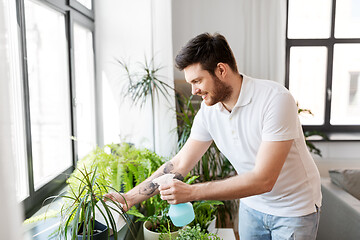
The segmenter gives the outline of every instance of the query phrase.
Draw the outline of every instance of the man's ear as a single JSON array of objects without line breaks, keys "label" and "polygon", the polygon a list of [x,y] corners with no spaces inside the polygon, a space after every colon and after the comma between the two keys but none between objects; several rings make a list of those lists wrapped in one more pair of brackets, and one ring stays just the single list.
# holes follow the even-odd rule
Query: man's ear
[{"label": "man's ear", "polygon": [[219,77],[223,77],[224,78],[227,74],[228,66],[225,64],[221,62],[217,64],[217,73],[221,76]]}]

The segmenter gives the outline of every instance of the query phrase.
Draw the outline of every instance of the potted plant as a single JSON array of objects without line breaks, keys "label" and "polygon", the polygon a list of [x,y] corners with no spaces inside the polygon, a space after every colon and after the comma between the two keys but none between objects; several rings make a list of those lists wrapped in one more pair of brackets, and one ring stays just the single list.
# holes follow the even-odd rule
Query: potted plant
[{"label": "potted plant", "polygon": [[224,205],[224,203],[220,201],[212,200],[208,200],[204,201],[197,201],[193,203],[194,213],[195,211],[195,217],[194,221],[189,225],[192,226],[200,226],[201,229],[206,232],[214,232],[216,224],[217,206],[222,205]]},{"label": "potted plant", "polygon": [[[220,240],[220,237],[213,233],[206,233],[203,229],[202,231],[201,227],[198,225],[190,227],[191,226],[187,226],[180,230],[178,236],[174,239],[177,240],[194,240],[192,239],[201,240]],[[161,237],[160,239],[166,239],[162,237]]]},{"label": "potted plant", "polygon": [[159,71],[163,68],[161,67],[157,67],[156,68],[153,57],[149,62],[146,57],[144,63],[140,63],[140,71],[136,72],[132,72],[128,64],[120,60],[116,60],[122,69],[125,70],[125,77],[128,81],[128,85],[124,86],[126,87],[123,96],[128,97],[132,100],[134,105],[139,105],[141,109],[150,97],[151,105],[152,120],[153,138],[153,151],[155,151],[155,97],[159,97],[159,93],[170,103],[169,97],[171,96],[170,91],[174,91],[174,88],[160,78],[165,78],[159,75]]},{"label": "potted plant", "polygon": [[160,196],[156,195],[150,199],[152,207],[148,209],[152,209],[155,211],[151,212],[141,213],[138,209],[134,207],[130,209],[127,213],[138,217],[137,221],[143,222],[143,226],[144,240],[158,240],[161,234],[166,233],[174,239],[177,236],[179,228],[173,225],[168,215],[169,207],[170,205],[165,201],[161,200]]},{"label": "potted plant", "polygon": [[[63,198],[64,202],[61,208],[60,215],[60,224],[57,233],[58,237],[67,239],[69,236],[71,240],[79,239],[109,239],[111,232],[108,230],[111,229],[116,240],[117,238],[117,219],[114,219],[113,212],[115,212],[124,219],[126,224],[131,223],[120,204],[109,199],[104,199],[104,196],[111,187],[102,184],[97,173],[97,168],[89,172],[85,166],[83,169],[77,168],[70,177],[78,181],[77,188],[73,188],[73,185],[69,185],[69,189],[68,191],[57,196],[48,198],[55,200],[59,198]],[[105,221],[101,223],[96,220],[96,215],[102,216]]]},{"label": "potted plant", "polygon": [[[149,199],[148,200],[147,207],[142,214],[138,208],[133,207],[126,212],[129,214],[138,217],[138,221],[144,222],[143,223],[144,240],[156,240],[160,238],[160,236],[165,234],[164,239],[175,239],[178,233],[179,227],[174,226],[170,219],[168,215],[170,205],[167,201],[161,200],[160,195],[156,195]],[[190,177],[189,174],[185,179],[185,183],[189,184],[193,183],[199,176],[194,176]]]},{"label": "potted plant", "polygon": [[[329,140],[328,136],[324,133],[319,131],[314,130],[312,131],[304,131],[304,133],[306,144],[310,152],[322,157],[321,150],[314,145],[309,139],[313,136],[317,136],[325,140]],[[300,108],[298,103],[297,101],[298,113],[299,115],[303,114],[314,115],[310,109],[306,109]]]}]

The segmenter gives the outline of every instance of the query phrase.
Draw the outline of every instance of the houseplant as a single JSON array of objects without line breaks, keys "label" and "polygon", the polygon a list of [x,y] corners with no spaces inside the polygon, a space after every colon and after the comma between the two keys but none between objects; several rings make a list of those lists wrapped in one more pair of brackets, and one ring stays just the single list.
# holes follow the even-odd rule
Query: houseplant
[{"label": "houseplant", "polygon": [[195,218],[194,221],[188,225],[192,227],[194,226],[198,226],[200,227],[202,231],[209,232],[213,231],[215,227],[216,218],[217,212],[217,206],[223,205],[225,204],[221,201],[212,200],[208,200],[204,201],[194,201],[193,206],[195,214]]},{"label": "houseplant", "polygon": [[151,203],[152,207],[150,209],[155,210],[152,212],[147,212],[141,213],[138,208],[132,207],[127,213],[138,217],[137,221],[143,222],[144,240],[154,240],[158,239],[162,233],[166,233],[173,238],[177,235],[178,228],[173,225],[168,215],[169,207],[170,205],[165,201],[161,200],[160,196],[156,195],[150,199],[152,199]]},{"label": "houseplant", "polygon": [[[109,227],[113,230],[114,238],[117,239],[117,232],[118,230],[116,224],[117,219],[114,218],[111,212],[114,211],[124,218],[125,222],[129,225],[130,221],[120,204],[109,199],[104,199],[104,196],[111,187],[103,184],[100,178],[96,168],[92,171],[88,171],[85,166],[84,168],[76,168],[70,178],[74,181],[78,181],[78,188],[74,188],[73,185],[69,185],[69,190],[57,196],[51,197],[49,199],[63,198],[64,202],[60,211],[60,224],[57,232],[57,236],[62,239],[67,239],[69,234],[71,240],[80,239],[109,239],[110,235]],[[95,218],[97,211],[105,220],[105,224],[99,223]],[[111,206],[105,202],[106,200],[114,204]]]},{"label": "houseplant", "polygon": [[[216,234],[212,233],[207,233],[198,225],[190,227],[191,226],[187,226],[180,230],[178,235],[175,240],[194,240],[192,239],[201,240],[220,240],[220,239]],[[165,238],[161,238],[159,239],[163,239]]]},{"label": "houseplant", "polygon": [[122,69],[125,70],[125,77],[128,81],[128,83],[125,87],[122,93],[124,97],[128,97],[132,100],[133,104],[138,106],[143,107],[146,102],[150,97],[151,105],[152,121],[154,152],[155,150],[155,97],[159,98],[159,93],[170,103],[169,97],[171,96],[170,91],[174,91],[174,88],[161,79],[165,77],[159,75],[159,71],[163,68],[160,66],[155,66],[154,59],[152,57],[150,61],[145,57],[144,63],[140,63],[140,71],[134,72],[130,69],[129,64],[125,63],[126,62],[120,60],[116,60]]},{"label": "houseplant", "polygon": [[[166,234],[165,239],[173,239],[177,236],[178,232],[177,232],[180,228],[173,225],[168,214],[170,206],[168,202],[161,199],[160,195],[156,195],[148,200],[152,200],[148,204],[147,210],[152,210],[150,211],[146,211],[142,214],[139,209],[134,207],[127,211],[128,214],[134,215],[138,217],[138,221],[143,222],[144,238],[146,240],[160,239],[159,238],[161,234]],[[184,181],[188,184],[193,183],[199,176],[193,176],[187,175]]]},{"label": "houseplant", "polygon": [[[322,157],[321,150],[314,145],[310,140],[309,142],[309,138],[313,136],[318,136],[324,139],[325,140],[329,140],[327,135],[326,134],[319,131],[314,130],[312,131],[304,131],[305,141],[306,139],[306,144],[310,152],[321,157]],[[314,115],[310,109],[306,109],[300,108],[298,103],[297,102],[298,111],[298,115],[303,114]]]},{"label": "houseplant", "polygon": [[[197,182],[204,182],[222,179],[236,175],[235,169],[224,155],[220,151],[213,142],[209,148],[192,170],[190,174],[198,176]],[[178,150],[180,150],[190,136],[191,129],[194,119],[199,107],[193,104],[193,95],[188,98],[178,93],[176,96],[177,102],[177,113],[178,125],[177,129],[179,138],[178,139]],[[238,200],[229,200],[224,202],[224,205],[219,205],[218,215],[223,228],[227,225],[228,219],[232,220],[235,216],[233,213],[237,212],[238,206]]]},{"label": "houseplant", "polygon": [[[96,171],[96,182],[102,189],[106,186],[109,189],[122,192],[130,190],[136,185],[144,180],[160,167],[164,162],[162,158],[153,152],[147,149],[140,149],[127,143],[122,143],[118,144],[109,144],[102,147],[96,147],[77,163],[77,168],[70,176],[67,181],[69,192],[70,195],[73,188],[75,194],[76,192],[83,187],[84,177],[83,175],[84,171],[93,173]],[[39,216],[33,217],[26,220],[24,224],[28,224],[60,215],[60,210],[56,209],[52,209]],[[154,207],[152,203],[153,199],[148,199],[139,205],[139,209],[147,209],[148,212],[152,212]],[[63,200],[67,200],[67,207],[71,206],[69,197],[67,195],[61,198]],[[59,199],[60,196],[56,197],[53,197],[52,200]],[[56,231],[54,234],[58,234]],[[48,201],[43,202],[47,203]]]}]

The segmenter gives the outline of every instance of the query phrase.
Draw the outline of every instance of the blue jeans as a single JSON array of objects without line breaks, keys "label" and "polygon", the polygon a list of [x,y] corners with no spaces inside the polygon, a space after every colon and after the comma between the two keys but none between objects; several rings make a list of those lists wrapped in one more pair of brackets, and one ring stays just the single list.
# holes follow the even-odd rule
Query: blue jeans
[{"label": "blue jeans", "polygon": [[317,233],[320,216],[320,211],[307,215],[299,217],[282,217],[266,214],[255,210],[240,202],[239,219],[239,230],[240,240],[288,240],[292,239],[301,240],[315,240]]}]

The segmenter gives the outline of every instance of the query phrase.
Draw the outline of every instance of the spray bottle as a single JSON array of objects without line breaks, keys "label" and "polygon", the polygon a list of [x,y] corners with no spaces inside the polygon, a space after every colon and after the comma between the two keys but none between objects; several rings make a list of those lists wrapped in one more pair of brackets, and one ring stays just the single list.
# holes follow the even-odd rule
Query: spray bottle
[{"label": "spray bottle", "polygon": [[[170,206],[168,214],[173,224],[178,227],[182,227],[190,223],[194,220],[195,216],[192,204],[189,202],[185,203],[177,204],[170,204]],[[165,174],[153,180],[152,182],[159,185],[169,184],[172,180],[174,178],[175,174]]]}]

